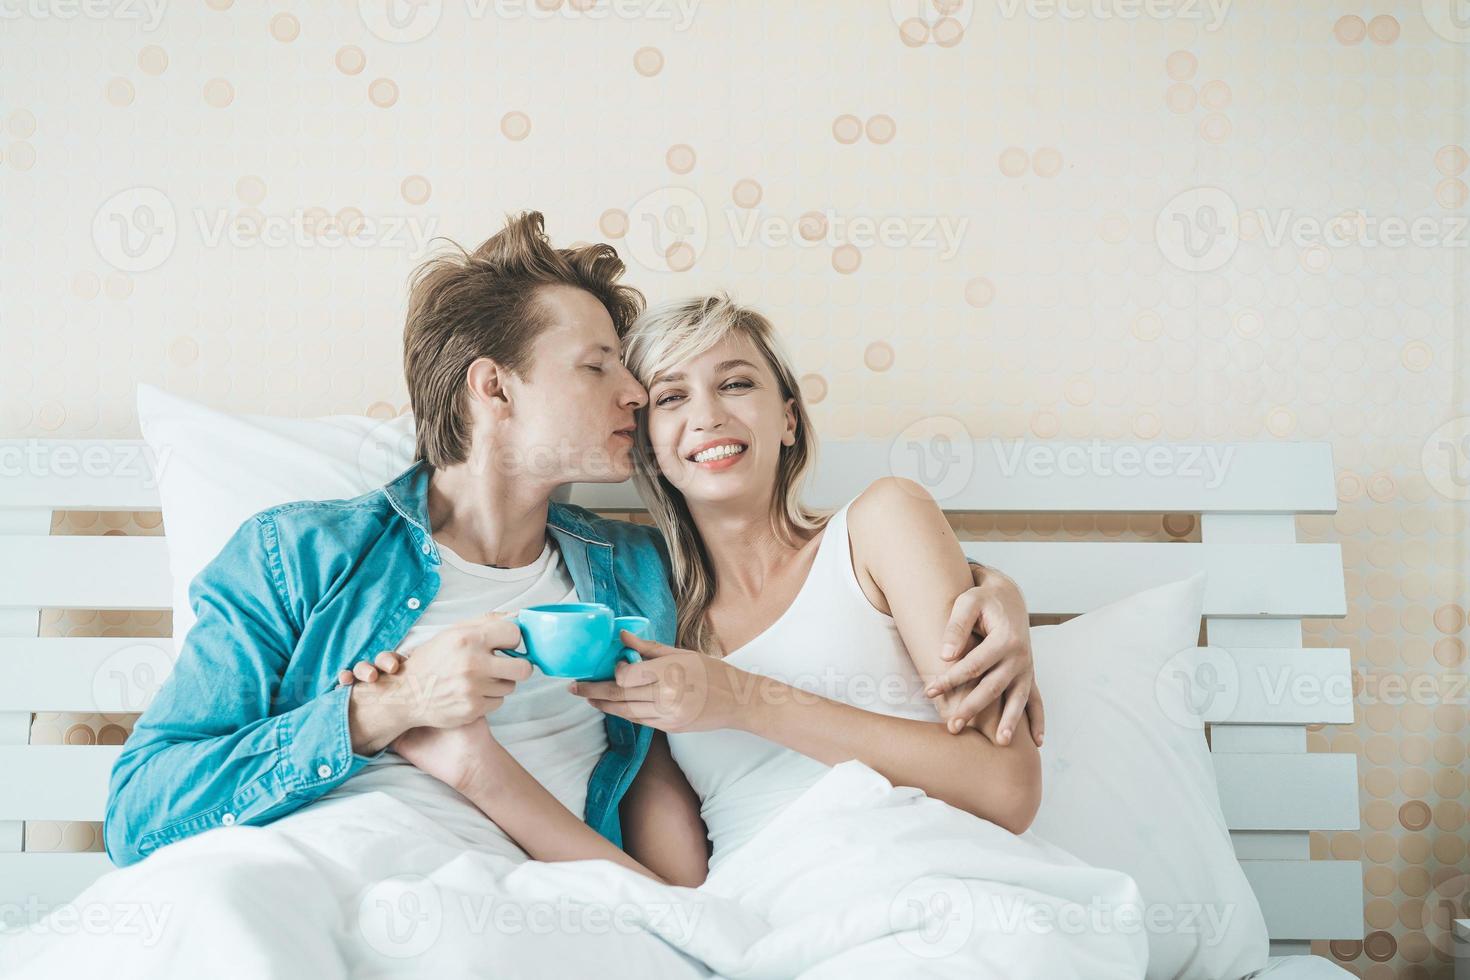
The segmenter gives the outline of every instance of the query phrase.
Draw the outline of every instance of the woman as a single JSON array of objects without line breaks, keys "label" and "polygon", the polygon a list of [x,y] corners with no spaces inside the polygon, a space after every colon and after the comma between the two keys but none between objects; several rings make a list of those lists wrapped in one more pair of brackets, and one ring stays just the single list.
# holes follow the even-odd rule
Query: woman
[{"label": "woman", "polygon": [[[857,758],[896,785],[910,786],[1018,834],[1028,827],[1040,802],[1040,759],[1024,713],[1012,732],[998,732],[1002,706],[996,699],[959,733],[947,731],[928,692],[953,663],[940,657],[944,626],[954,599],[973,584],[963,553],[941,510],[922,487],[905,479],[880,479],[831,516],[818,516],[803,508],[796,495],[816,450],[814,436],[794,374],[767,319],[720,296],[663,305],[643,313],[625,338],[626,364],[650,392],[637,435],[639,489],[670,545],[679,611],[678,650],[623,635],[645,662],[620,666],[615,681],[569,684],[595,707],[657,728],[650,752],[622,806],[625,853],[584,826],[514,762],[481,724],[463,730],[464,756],[479,759],[474,778],[457,785],[535,859],[605,858],[674,884],[693,885],[839,762]],[[420,747],[429,733],[417,729],[402,735],[393,748],[423,768],[437,763]]]},{"label": "woman", "polygon": [[[940,508],[920,485],[897,478],[880,479],[831,516],[815,516],[797,497],[816,445],[796,378],[767,319],[720,296],[652,307],[636,321],[624,343],[627,366],[650,392],[637,435],[639,491],[667,539],[673,561],[680,651],[629,638],[646,662],[620,669],[616,681],[572,684],[594,706],[669,733],[655,744],[623,807],[626,849],[669,881],[698,882],[706,826],[716,865],[837,763],[856,758],[895,783],[910,786],[1019,834],[1029,826],[1041,799],[1040,755],[1023,716],[1005,748],[997,745],[1000,704],[993,702],[958,737],[946,731],[924,689],[948,666],[940,657],[942,624],[955,597],[972,584],[963,553]],[[704,827],[692,819],[685,777],[698,796]]]}]

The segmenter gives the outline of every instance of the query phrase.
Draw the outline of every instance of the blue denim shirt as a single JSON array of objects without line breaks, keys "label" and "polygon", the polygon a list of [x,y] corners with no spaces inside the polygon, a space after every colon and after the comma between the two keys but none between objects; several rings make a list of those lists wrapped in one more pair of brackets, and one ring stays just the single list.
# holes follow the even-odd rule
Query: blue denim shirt
[{"label": "blue denim shirt", "polygon": [[[189,584],[189,599],[198,620],[187,633],[172,671],[137,722],[111,772],[104,824],[104,846],[114,865],[127,866],[168,844],[218,826],[268,824],[334,789],[388,749],[367,757],[352,751],[348,721],[349,687],[337,686],[338,670],[397,646],[438,592],[440,555],[430,533],[426,499],[430,468],[419,462],[382,487],[353,499],[293,502],[268,509],[244,521],[216,558]],[[609,604],[620,615],[646,615],[658,642],[673,643],[676,623],[666,546],[655,528],[600,518],[583,508],[551,502],[547,524],[581,599]],[[584,821],[621,847],[618,805],[646,755],[653,730],[610,714],[604,718],[609,746],[590,777]]]}]

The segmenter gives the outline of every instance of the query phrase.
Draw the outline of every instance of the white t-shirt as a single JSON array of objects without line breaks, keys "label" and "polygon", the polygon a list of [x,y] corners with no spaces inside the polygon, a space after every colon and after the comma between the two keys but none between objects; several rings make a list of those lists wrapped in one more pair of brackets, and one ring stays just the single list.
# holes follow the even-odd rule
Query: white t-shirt
[{"label": "white t-shirt", "polygon": [[[566,689],[567,679],[546,676],[534,667],[530,678],[520,682],[498,710],[486,716],[495,737],[523,767],[578,818],[583,818],[588,780],[608,746],[602,713]],[[471,563],[437,541],[442,558],[440,590],[398,646],[398,651],[411,659],[413,649],[443,629],[495,610],[516,610],[530,605],[580,601],[556,546],[548,539],[545,549],[532,565],[515,568],[499,568]],[[322,801],[381,790],[458,835],[469,847],[524,861],[529,857],[472,802],[436,777],[422,771],[391,750],[344,783],[320,797]]]}]

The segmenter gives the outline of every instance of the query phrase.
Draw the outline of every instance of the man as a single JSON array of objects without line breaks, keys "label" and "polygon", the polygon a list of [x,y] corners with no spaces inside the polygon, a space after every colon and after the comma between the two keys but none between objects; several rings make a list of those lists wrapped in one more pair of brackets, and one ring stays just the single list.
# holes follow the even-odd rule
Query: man
[{"label": "man", "polygon": [[[516,859],[525,855],[464,797],[387,748],[409,729],[452,730],[494,711],[497,737],[542,784],[609,841],[622,846],[618,807],[650,749],[653,730],[597,711],[522,660],[494,653],[521,642],[514,623],[492,612],[544,602],[590,600],[651,619],[654,641],[673,643],[675,618],[666,550],[655,529],[606,519],[551,499],[557,488],[572,482],[618,482],[631,475],[634,414],[648,396],[621,364],[619,338],[642,308],[642,294],[619,282],[625,266],[607,244],[556,250],[545,237],[540,213],[522,214],[469,255],[435,258],[414,273],[404,337],[405,374],[415,418],[418,461],[385,486],[352,500],[300,501],[268,509],[247,520],[189,587],[198,620],[185,638],[172,673],[136,725],[112,771],[104,829],[106,851],[118,866],[136,863],[159,848],[223,825],[268,825],[314,802],[382,789],[474,847]],[[978,588],[960,598],[947,635],[955,649],[976,623],[993,636],[952,670],[951,684],[962,684],[998,662],[969,697],[990,699],[1009,689],[1006,717],[1017,721],[1031,688],[1025,610],[1013,582],[977,565]],[[385,685],[337,685],[339,674],[387,649],[413,652]],[[1039,702],[1033,698],[1033,730],[1040,736]],[[455,759],[434,770],[452,773]]]}]

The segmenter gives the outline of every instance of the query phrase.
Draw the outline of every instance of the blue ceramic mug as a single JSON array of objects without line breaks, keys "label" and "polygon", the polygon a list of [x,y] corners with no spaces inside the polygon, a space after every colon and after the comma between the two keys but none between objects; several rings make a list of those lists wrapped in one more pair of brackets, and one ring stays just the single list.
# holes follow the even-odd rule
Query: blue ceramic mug
[{"label": "blue ceramic mug", "polygon": [[546,675],[583,680],[608,680],[612,678],[618,661],[637,662],[642,659],[637,652],[620,644],[620,631],[625,629],[641,638],[649,638],[652,626],[647,618],[639,616],[615,616],[611,607],[598,603],[560,603],[531,606],[520,610],[516,617],[526,651],[502,651],[510,655],[526,657]]}]

